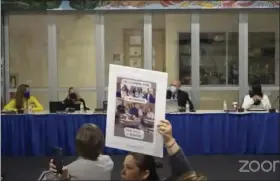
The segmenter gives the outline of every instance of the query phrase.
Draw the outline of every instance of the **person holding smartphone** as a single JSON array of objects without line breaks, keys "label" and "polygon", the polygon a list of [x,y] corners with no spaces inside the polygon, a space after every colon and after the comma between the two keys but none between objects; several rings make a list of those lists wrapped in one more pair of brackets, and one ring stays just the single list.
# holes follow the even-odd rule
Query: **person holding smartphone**
[{"label": "person holding smartphone", "polygon": [[114,164],[109,155],[102,155],[101,152],[103,149],[105,142],[103,134],[99,127],[93,124],[89,123],[81,126],[81,128],[77,131],[75,145],[76,143],[76,150],[79,156],[78,159],[68,165],[63,167],[61,172],[57,170],[56,160],[52,159],[49,164],[49,168],[52,173],[47,176],[45,180],[111,180],[111,174]]}]

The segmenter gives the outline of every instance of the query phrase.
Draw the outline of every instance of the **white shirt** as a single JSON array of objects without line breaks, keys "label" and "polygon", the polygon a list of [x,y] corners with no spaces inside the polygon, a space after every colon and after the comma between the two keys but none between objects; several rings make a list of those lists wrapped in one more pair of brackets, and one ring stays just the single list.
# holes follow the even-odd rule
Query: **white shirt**
[{"label": "white shirt", "polygon": [[138,111],[138,115],[139,117],[143,116],[143,112],[140,108]]},{"label": "white shirt", "polygon": [[265,109],[267,110],[271,108],[271,106],[268,96],[264,94],[262,100],[261,98],[261,102],[260,105],[252,105],[254,104],[254,100],[249,96],[251,95],[246,95],[243,102],[242,107],[243,108],[246,110],[246,109],[257,108],[261,109]]},{"label": "white shirt", "polygon": [[121,92],[121,98],[125,98],[127,96],[127,92],[123,90]]},{"label": "white shirt", "polygon": [[147,115],[148,118],[153,119],[154,119],[154,113],[152,112],[148,112]]}]

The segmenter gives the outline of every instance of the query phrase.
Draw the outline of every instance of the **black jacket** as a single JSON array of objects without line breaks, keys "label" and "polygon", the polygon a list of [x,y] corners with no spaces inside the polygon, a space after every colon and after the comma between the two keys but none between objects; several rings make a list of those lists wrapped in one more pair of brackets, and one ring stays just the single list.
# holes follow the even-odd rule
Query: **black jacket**
[{"label": "black jacket", "polygon": [[[71,99],[67,99],[67,98],[62,102],[64,103],[66,108],[75,108],[75,104]],[[86,107],[86,103],[85,103],[84,99],[80,98],[80,99],[76,101],[80,101],[83,105],[85,110],[90,110],[90,109]]]},{"label": "black jacket", "polygon": [[172,94],[172,93],[169,89],[167,92],[166,99],[177,99],[178,103],[178,106],[181,107],[185,107],[185,106],[188,100],[190,106],[190,110],[193,111],[194,111],[194,106],[192,102],[189,97],[188,93],[179,89],[176,94]]}]

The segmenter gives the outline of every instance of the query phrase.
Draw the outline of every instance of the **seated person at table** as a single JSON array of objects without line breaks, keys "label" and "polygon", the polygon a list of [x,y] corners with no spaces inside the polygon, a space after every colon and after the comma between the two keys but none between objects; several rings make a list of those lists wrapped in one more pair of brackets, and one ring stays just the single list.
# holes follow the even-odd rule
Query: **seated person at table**
[{"label": "seated person at table", "polygon": [[154,115],[155,117],[154,113],[151,108],[148,108],[146,116],[148,119],[154,120]]},{"label": "seated person at table", "polygon": [[192,102],[189,97],[188,93],[180,89],[181,85],[180,81],[176,80],[172,81],[170,89],[168,90],[167,91],[166,99],[177,99],[178,103],[178,106],[181,107],[185,108],[187,101],[189,104],[191,112],[192,111],[194,111],[194,106]]},{"label": "seated person at table", "polygon": [[99,127],[90,123],[88,123],[81,126],[81,128],[77,131],[75,143],[77,152],[79,158],[75,161],[66,166],[63,167],[63,174],[58,176],[57,172],[56,167],[53,163],[53,159],[50,161],[49,166],[51,173],[46,176],[45,180],[111,180],[111,173],[113,169],[114,164],[110,157],[111,156],[103,155],[101,154],[105,143],[103,134]]},{"label": "seated person at table", "polygon": [[136,107],[134,103],[133,102],[132,106],[129,111],[129,114],[133,115],[137,117],[139,116],[138,113],[139,113],[137,108]]},{"label": "seated person at table", "polygon": [[259,84],[254,84],[256,85],[252,85],[249,91],[249,95],[246,95],[243,102],[242,107],[243,108],[246,110],[253,109],[263,109],[268,110],[272,107],[271,106],[269,99],[267,95],[263,94],[261,85]]},{"label": "seated person at table", "polygon": [[126,112],[126,107],[124,106],[124,102],[123,100],[121,104],[117,106],[117,113],[121,114],[125,114]]},{"label": "seated person at table", "polygon": [[29,85],[25,84],[22,84],[18,86],[16,93],[15,98],[12,99],[8,104],[4,106],[4,111],[14,111],[18,112],[20,111],[27,112],[30,106],[33,113],[34,112],[38,112],[43,111],[43,107],[35,97],[30,95],[30,89]]},{"label": "seated person at table", "polygon": [[88,110],[90,109],[86,107],[86,105],[85,100],[81,98],[77,91],[72,87],[70,87],[68,91],[68,95],[67,96],[63,102],[64,103],[66,108],[75,108],[75,105],[79,104],[83,104],[84,105],[84,109],[87,110]]}]

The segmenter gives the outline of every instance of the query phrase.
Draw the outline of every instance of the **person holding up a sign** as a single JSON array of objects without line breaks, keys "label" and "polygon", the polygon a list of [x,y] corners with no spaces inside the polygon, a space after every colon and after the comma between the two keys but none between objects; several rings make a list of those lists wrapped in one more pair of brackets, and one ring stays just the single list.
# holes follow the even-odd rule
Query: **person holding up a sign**
[{"label": "person holding up a sign", "polygon": [[[163,137],[164,143],[170,158],[170,166],[172,170],[172,175],[164,180],[168,181],[175,180],[183,180],[187,181],[191,180],[202,181],[207,181],[206,177],[198,175],[192,170],[188,161],[184,153],[175,140],[172,135],[172,127],[169,121],[163,119],[158,126],[158,131]],[[151,180],[155,181],[156,180],[160,180],[156,170],[156,164],[152,156],[145,155],[137,153],[129,153],[126,157],[123,163],[123,168],[121,172],[121,176],[122,180]]]}]

